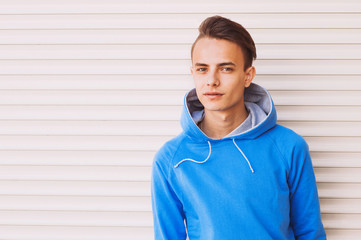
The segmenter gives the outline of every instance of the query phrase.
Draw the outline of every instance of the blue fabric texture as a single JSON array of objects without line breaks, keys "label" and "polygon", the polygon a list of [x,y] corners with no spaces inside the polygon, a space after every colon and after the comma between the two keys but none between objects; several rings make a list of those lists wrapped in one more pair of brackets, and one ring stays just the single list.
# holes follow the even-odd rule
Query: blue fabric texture
[{"label": "blue fabric texture", "polygon": [[193,90],[186,94],[181,120],[183,132],[163,145],[155,155],[152,171],[152,200],[155,240],[185,240],[188,235],[189,240],[292,240],[319,240],[327,238],[322,224],[316,182],[307,144],[302,137],[291,130],[277,124],[276,110],[270,95],[264,88],[252,83],[245,91],[245,104],[250,114],[249,120],[222,139],[210,139],[198,127],[196,123],[202,118],[202,106]]}]

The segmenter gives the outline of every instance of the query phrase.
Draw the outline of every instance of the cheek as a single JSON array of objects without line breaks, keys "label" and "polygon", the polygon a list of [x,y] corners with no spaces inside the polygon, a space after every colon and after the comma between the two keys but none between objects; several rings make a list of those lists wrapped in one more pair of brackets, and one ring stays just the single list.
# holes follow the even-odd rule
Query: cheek
[{"label": "cheek", "polygon": [[238,86],[238,90],[237,88],[233,89],[232,96],[233,101],[238,102],[242,100],[243,98],[244,100],[244,91],[242,91],[242,88]]},{"label": "cheek", "polygon": [[196,88],[196,94],[198,98],[198,99],[204,107],[205,103],[206,105],[206,99],[205,101],[203,94],[202,96],[202,91],[201,90]]},{"label": "cheek", "polygon": [[199,78],[200,77],[196,78],[193,78],[194,82],[194,85],[197,91],[198,94],[198,91],[202,91],[200,90],[202,89],[204,85],[202,79],[203,78]]},{"label": "cheek", "polygon": [[192,79],[194,80],[194,86],[196,90],[197,95],[199,98],[199,94],[201,90],[201,85],[199,80],[196,79]]},{"label": "cheek", "polygon": [[195,84],[196,94],[200,102],[204,105],[205,103],[204,95],[201,93],[204,92],[204,88],[203,86],[204,86],[201,81],[195,81]]}]

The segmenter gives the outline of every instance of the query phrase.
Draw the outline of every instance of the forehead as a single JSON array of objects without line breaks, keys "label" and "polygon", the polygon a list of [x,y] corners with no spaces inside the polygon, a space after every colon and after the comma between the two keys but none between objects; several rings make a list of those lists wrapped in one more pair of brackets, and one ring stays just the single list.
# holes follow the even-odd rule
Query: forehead
[{"label": "forehead", "polygon": [[233,62],[239,65],[243,65],[244,61],[243,54],[241,48],[236,44],[230,41],[221,39],[207,38],[202,38],[197,41],[194,47],[192,56],[193,54],[192,63],[196,63],[217,64],[223,62]]}]

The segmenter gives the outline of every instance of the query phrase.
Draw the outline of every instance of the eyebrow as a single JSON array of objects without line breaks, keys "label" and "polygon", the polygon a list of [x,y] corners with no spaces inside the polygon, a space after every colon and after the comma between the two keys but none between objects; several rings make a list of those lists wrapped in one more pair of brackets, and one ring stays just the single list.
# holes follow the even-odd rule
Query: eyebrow
[{"label": "eyebrow", "polygon": [[[216,65],[219,67],[230,65],[235,66],[237,65],[232,62],[223,62],[225,63],[220,63]],[[208,66],[208,64],[200,63],[195,63],[195,66]]]},{"label": "eyebrow", "polygon": [[201,63],[195,63],[195,66],[209,66],[207,64]]},{"label": "eyebrow", "polygon": [[217,64],[218,67],[225,66],[229,65],[236,66],[233,62],[225,62],[223,63]]}]

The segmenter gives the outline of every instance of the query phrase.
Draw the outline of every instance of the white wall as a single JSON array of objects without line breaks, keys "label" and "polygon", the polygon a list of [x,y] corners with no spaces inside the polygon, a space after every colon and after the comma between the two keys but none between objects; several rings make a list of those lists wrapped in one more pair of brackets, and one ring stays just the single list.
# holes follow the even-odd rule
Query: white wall
[{"label": "white wall", "polygon": [[256,82],[269,89],[275,101],[280,123],[293,129],[305,137],[309,143],[318,183],[323,219],[330,240],[360,239],[361,230],[361,1],[310,1],[164,1],[160,0],[148,1],[82,1],[8,0],[0,3],[0,239],[25,240],[149,239],[153,239],[150,199],[150,171],[153,155],[160,145],[180,131],[178,120],[184,93],[193,86],[189,72],[190,46],[197,34],[197,27],[204,18],[218,13],[239,22],[249,30],[256,42],[258,53]]}]

